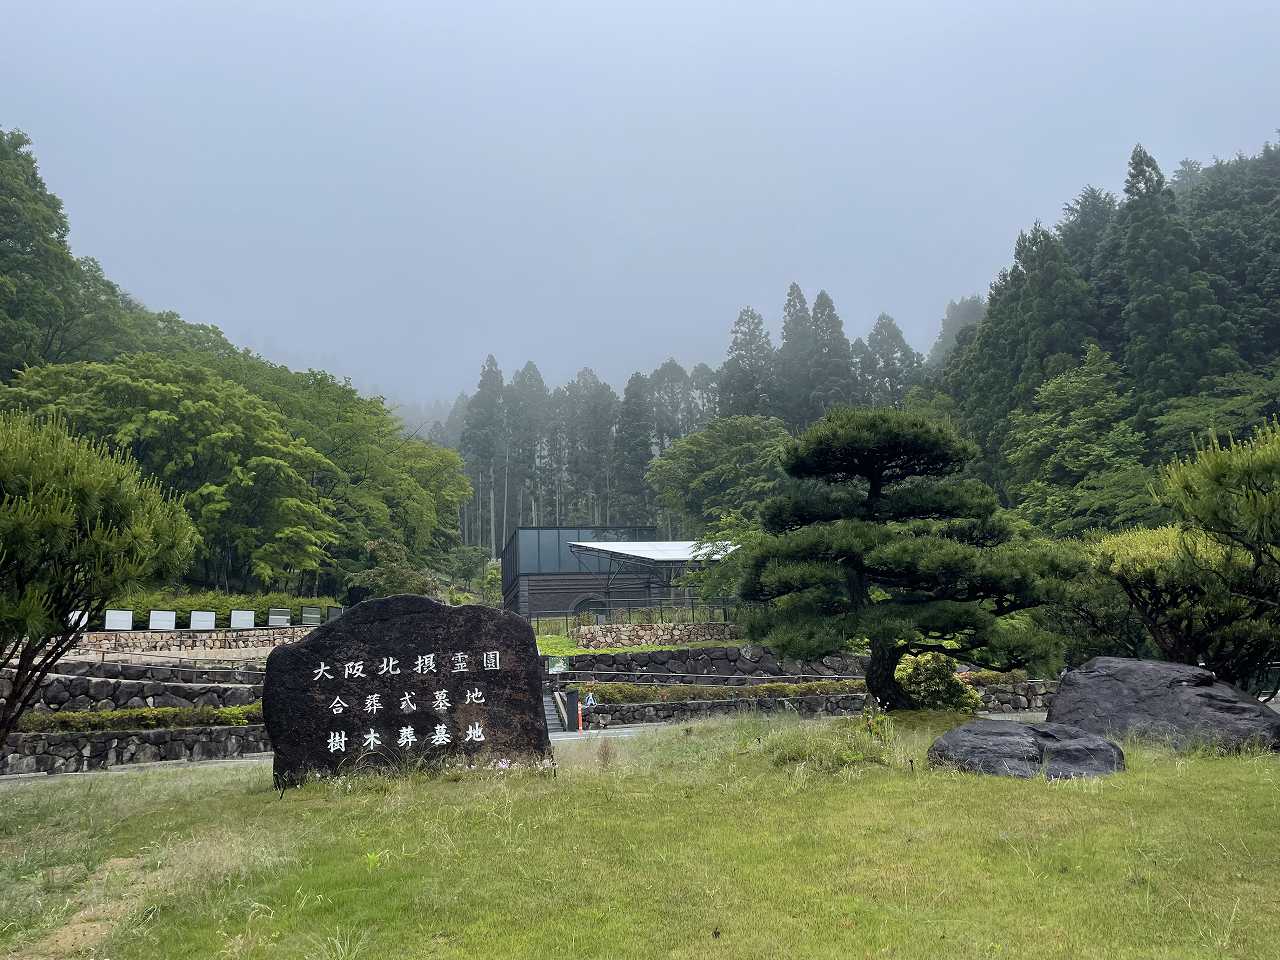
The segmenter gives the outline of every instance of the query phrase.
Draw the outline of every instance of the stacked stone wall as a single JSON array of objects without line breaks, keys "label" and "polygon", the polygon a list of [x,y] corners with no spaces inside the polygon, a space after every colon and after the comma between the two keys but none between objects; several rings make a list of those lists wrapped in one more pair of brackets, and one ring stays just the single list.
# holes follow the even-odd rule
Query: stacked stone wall
[{"label": "stacked stone wall", "polygon": [[163,630],[94,631],[84,633],[80,645],[83,650],[118,653],[139,653],[180,650],[235,650],[277,646],[300,640],[316,628],[315,626],[294,625],[285,627],[270,627],[246,629],[186,630]]},{"label": "stacked stone wall", "polygon": [[[30,709],[36,711],[95,711],[150,707],[241,706],[261,699],[261,684],[186,683],[56,674],[47,677]],[[0,671],[0,703],[11,694],[11,680],[6,671]]]},{"label": "stacked stone wall", "polygon": [[1058,687],[1058,680],[1027,680],[1008,683],[985,685],[977,688],[983,700],[983,710],[990,713],[1008,713],[1024,711],[1042,711],[1047,710]]},{"label": "stacked stone wall", "polygon": [[863,676],[865,659],[851,655],[833,655],[814,660],[803,660],[781,657],[768,648],[749,645],[639,652],[584,654],[563,658],[566,672],[555,676],[574,681],[679,682],[738,685],[750,683],[752,678],[789,676],[813,679]]},{"label": "stacked stone wall", "polygon": [[570,630],[570,635],[580,647],[587,649],[646,646],[655,645],[678,645],[736,640],[741,636],[740,628],[734,624],[718,623],[688,624],[636,623],[600,624],[574,626]]},{"label": "stacked stone wall", "polygon": [[141,731],[115,731],[95,733],[38,733],[10,734],[0,751],[0,775],[46,773],[72,773],[127,764],[159,761],[233,759],[249,754],[267,752],[271,748],[263,725],[160,729]]}]

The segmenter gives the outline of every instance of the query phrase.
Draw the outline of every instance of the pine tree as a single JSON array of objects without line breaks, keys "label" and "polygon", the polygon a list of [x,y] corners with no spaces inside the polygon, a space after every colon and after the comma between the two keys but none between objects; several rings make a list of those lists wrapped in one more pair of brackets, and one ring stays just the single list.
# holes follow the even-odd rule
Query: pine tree
[{"label": "pine tree", "polygon": [[770,397],[770,414],[779,417],[793,429],[802,428],[817,418],[812,400],[811,386],[816,350],[816,339],[812,320],[805,297],[797,283],[791,283],[784,306],[782,340],[775,359]]},{"label": "pine tree", "polygon": [[616,523],[640,525],[652,522],[653,516],[649,487],[644,478],[654,454],[655,438],[654,410],[649,381],[643,374],[634,373],[627,382],[619,410],[613,457],[617,477],[612,520]]},{"label": "pine tree", "polygon": [[774,359],[774,350],[761,315],[750,307],[743,307],[733,325],[729,350],[718,377],[718,413],[720,417],[761,415],[770,405],[769,395]]},{"label": "pine tree", "polygon": [[782,467],[797,483],[795,492],[768,502],[763,513],[768,536],[750,547],[740,593],[746,599],[764,605],[749,625],[753,637],[792,654],[815,655],[866,645],[870,656],[866,674],[869,691],[890,708],[914,705],[893,675],[902,656],[940,650],[986,665],[1012,666],[1023,653],[1003,647],[1002,618],[1044,602],[1048,585],[1071,560],[1048,546],[1026,540],[999,510],[994,493],[981,482],[955,478],[976,450],[945,426],[899,410],[837,408],[802,434],[785,453]]}]

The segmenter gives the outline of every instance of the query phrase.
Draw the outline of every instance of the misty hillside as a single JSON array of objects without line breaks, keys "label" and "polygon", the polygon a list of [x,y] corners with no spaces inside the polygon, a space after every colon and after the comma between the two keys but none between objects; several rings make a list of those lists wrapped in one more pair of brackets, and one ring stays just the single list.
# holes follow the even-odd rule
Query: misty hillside
[{"label": "misty hillside", "polygon": [[[183,493],[203,529],[196,581],[226,587],[285,582],[297,589],[340,590],[352,576],[382,561],[443,570],[474,561],[458,553],[460,541],[493,553],[518,524],[658,524],[664,532],[697,535],[704,522],[689,513],[653,462],[718,418],[741,417],[740,436],[773,437],[797,431],[837,404],[907,407],[953,420],[982,447],[981,471],[1008,503],[1049,532],[1064,534],[1158,520],[1145,493],[1145,467],[1186,451],[1211,429],[1241,433],[1277,410],[1277,362],[1280,358],[1280,147],[1203,166],[1185,160],[1168,179],[1142,147],[1134,149],[1122,197],[1089,186],[1066,204],[1058,225],[1030,225],[1013,243],[1013,260],[982,297],[960,295],[945,308],[936,345],[926,359],[910,347],[892,316],[844,318],[826,291],[779,290],[780,305],[747,305],[726,329],[726,356],[686,369],[673,359],[613,386],[585,368],[568,384],[548,385],[532,360],[505,376],[491,356],[482,366],[477,387],[431,428],[411,406],[408,430],[387,404],[322,371],[294,372],[228,342],[218,329],[148,310],[117,288],[92,259],[72,256],[62,204],[42,181],[26,137],[12,130],[0,139],[0,189],[5,205],[0,262],[0,403],[67,413],[80,427],[129,447],[146,467]],[[766,320],[780,322],[781,342],[772,343]],[[248,464],[270,465],[247,479]]]}]

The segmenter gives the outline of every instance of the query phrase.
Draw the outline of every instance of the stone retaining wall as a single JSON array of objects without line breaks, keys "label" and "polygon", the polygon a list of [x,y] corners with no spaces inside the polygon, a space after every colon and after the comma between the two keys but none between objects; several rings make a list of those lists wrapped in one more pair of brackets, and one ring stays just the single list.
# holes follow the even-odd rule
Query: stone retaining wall
[{"label": "stone retaining wall", "polygon": [[660,624],[626,623],[614,624],[580,625],[570,629],[570,636],[580,646],[587,649],[657,645],[672,645],[735,640],[741,635],[737,625],[722,623],[688,624]]},{"label": "stone retaining wall", "polygon": [[1008,713],[1020,711],[1034,711],[1047,710],[1058,687],[1058,680],[1028,680],[1004,684],[994,684],[977,687],[983,701],[982,710],[993,713]]},{"label": "stone retaining wall", "polygon": [[[241,706],[261,699],[261,684],[212,684],[163,682],[156,680],[132,680],[58,674],[50,674],[30,709],[37,711],[93,711],[148,707]],[[11,694],[11,680],[0,670],[0,703]]]},{"label": "stone retaining wall", "polygon": [[206,631],[179,630],[163,631],[142,630],[120,631],[96,631],[83,634],[81,649],[121,653],[180,650],[241,649],[276,646],[300,640],[316,628],[312,626],[294,625],[285,627],[242,629],[221,629]]},{"label": "stone retaining wall", "polygon": [[626,724],[688,721],[714,715],[757,712],[770,713],[783,713],[788,712],[807,717],[860,714],[867,698],[861,693],[833,696],[816,695],[790,698],[738,698],[727,700],[671,702],[667,703],[603,704],[583,708],[583,725],[590,729],[599,729]]},{"label": "stone retaining wall", "polygon": [[834,655],[811,661],[781,658],[767,648],[750,645],[746,646],[710,647],[663,651],[605,654],[585,654],[563,658],[569,673],[556,675],[570,681],[675,682],[740,685],[747,683],[749,677],[801,676],[816,679],[837,676],[861,676],[864,671],[864,658],[848,655]]},{"label": "stone retaining wall", "polygon": [[185,665],[129,662],[108,660],[61,660],[56,665],[56,672],[62,675],[132,680],[149,680],[165,682],[220,684],[255,684],[261,682],[266,665],[259,662],[245,661],[236,666],[202,666],[199,661],[188,661]]},{"label": "stone retaining wall", "polygon": [[0,775],[27,773],[67,773],[127,764],[171,760],[197,760],[228,759],[271,750],[264,725],[235,726],[84,733],[38,733],[10,734],[0,751]]}]

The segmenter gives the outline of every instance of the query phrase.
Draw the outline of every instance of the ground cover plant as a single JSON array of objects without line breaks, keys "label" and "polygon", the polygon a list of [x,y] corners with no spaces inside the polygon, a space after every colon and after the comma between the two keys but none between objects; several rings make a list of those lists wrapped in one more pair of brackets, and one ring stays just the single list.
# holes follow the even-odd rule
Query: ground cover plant
[{"label": "ground cover plant", "polygon": [[1280,756],[1175,754],[1156,746],[1127,745],[1128,771],[1094,782],[1017,781],[926,769],[923,751],[957,716],[898,714],[889,729],[868,729],[860,717],[816,722],[750,716],[666,728],[627,740],[589,739],[557,747],[558,773],[346,778],[276,793],[266,765],[199,767],[20,782],[0,788],[0,955],[132,958],[473,958],[477,957],[858,958],[1256,958],[1272,956],[1280,933],[1280,889],[1275,882],[1275,824],[1280,813]]},{"label": "ground cover plant", "polygon": [[263,723],[261,702],[246,705],[223,707],[150,707],[95,711],[33,711],[25,713],[19,721],[17,728],[20,732],[72,732],[121,731],[212,726],[238,726]]}]

